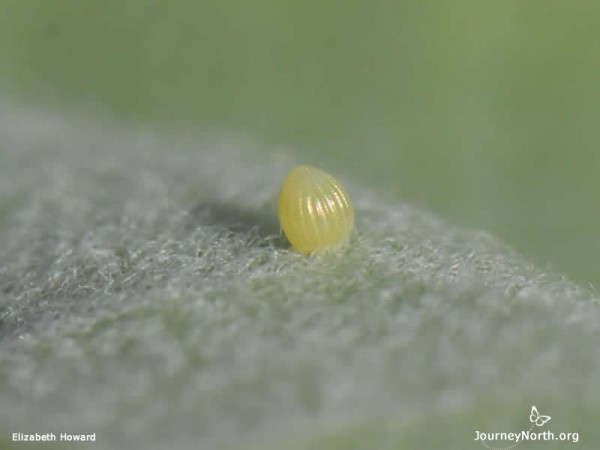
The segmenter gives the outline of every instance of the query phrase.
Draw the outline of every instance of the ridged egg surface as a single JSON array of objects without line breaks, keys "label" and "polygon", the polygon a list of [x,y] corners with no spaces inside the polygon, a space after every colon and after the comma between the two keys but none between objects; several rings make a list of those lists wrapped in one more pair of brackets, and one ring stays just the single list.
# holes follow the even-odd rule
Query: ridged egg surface
[{"label": "ridged egg surface", "polygon": [[282,186],[279,198],[279,217],[282,229],[295,250],[302,254],[320,253],[344,244],[349,238],[354,226],[354,210],[349,195],[342,185],[330,175],[323,171],[309,166],[299,166],[291,171]]}]

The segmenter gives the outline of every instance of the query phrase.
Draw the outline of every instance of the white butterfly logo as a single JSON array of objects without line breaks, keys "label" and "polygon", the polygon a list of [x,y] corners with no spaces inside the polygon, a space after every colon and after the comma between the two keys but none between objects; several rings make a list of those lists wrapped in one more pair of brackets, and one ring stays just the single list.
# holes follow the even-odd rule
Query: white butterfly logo
[{"label": "white butterfly logo", "polygon": [[536,406],[532,406],[530,416],[529,418],[531,422],[538,426],[542,426],[546,423],[551,420],[551,416],[540,415],[540,414],[537,409]]}]

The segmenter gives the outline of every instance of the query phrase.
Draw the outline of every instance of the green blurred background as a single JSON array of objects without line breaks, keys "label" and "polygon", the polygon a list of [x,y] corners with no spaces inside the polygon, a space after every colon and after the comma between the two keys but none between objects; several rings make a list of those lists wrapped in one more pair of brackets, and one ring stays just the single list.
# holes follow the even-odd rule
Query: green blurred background
[{"label": "green blurred background", "polygon": [[542,265],[565,273],[582,283],[600,284],[598,195],[600,191],[600,2],[555,0],[483,2],[479,0],[451,2],[359,0],[255,0],[173,1],[159,0],[1,0],[0,5],[0,95],[58,109],[105,115],[158,127],[191,126],[199,130],[215,128],[251,134],[270,153],[292,148],[299,160],[324,166],[335,173],[351,175],[362,184],[375,188],[391,201],[408,201],[428,207],[456,223],[493,232]]}]

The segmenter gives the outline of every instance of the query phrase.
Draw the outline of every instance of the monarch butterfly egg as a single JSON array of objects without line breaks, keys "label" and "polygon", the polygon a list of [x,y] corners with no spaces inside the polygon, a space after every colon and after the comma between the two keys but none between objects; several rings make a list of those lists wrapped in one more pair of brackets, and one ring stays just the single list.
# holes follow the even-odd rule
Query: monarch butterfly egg
[{"label": "monarch butterfly egg", "polygon": [[354,210],[349,195],[342,185],[330,175],[323,171],[309,166],[299,166],[291,171],[282,185],[279,198],[279,217],[282,229],[295,250],[302,254],[320,253],[344,244],[348,239],[354,227]]}]

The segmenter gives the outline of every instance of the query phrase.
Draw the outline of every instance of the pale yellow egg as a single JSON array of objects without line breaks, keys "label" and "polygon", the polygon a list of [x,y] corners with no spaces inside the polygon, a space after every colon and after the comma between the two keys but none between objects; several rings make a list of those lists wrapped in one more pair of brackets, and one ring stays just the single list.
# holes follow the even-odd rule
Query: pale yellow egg
[{"label": "pale yellow egg", "polygon": [[302,254],[321,253],[340,246],[347,242],[354,227],[355,214],[350,198],[345,188],[334,177],[319,169],[304,165],[295,168],[288,175],[281,188],[279,199],[279,217],[282,229],[295,250]]}]

